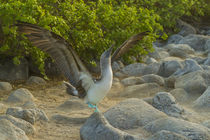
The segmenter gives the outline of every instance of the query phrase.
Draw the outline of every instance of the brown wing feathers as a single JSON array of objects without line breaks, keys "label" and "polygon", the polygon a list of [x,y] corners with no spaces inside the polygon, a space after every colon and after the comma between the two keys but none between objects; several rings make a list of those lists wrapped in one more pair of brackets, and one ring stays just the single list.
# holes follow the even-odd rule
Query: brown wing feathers
[{"label": "brown wing feathers", "polygon": [[141,40],[143,39],[143,37],[149,32],[144,32],[140,33],[131,37],[127,40],[119,47],[118,47],[114,53],[113,53],[112,57],[112,61],[116,60],[117,59],[125,53],[136,44]]}]

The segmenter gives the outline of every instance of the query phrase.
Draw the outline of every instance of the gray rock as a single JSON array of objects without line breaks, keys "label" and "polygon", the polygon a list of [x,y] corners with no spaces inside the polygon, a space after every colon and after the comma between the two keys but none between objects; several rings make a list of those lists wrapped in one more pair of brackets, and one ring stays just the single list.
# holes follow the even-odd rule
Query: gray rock
[{"label": "gray rock", "polygon": [[2,115],[1,117],[0,115],[0,120],[4,119],[10,121],[12,124],[21,129],[25,132],[26,135],[31,135],[35,133],[35,128],[28,122],[21,119],[16,118],[10,115]]},{"label": "gray rock", "polygon": [[115,76],[119,78],[124,78],[128,77],[128,75],[123,73],[124,72],[117,71],[119,72],[115,72],[114,75]]},{"label": "gray rock", "polygon": [[159,52],[161,59],[164,59],[170,56],[170,54],[166,51],[161,51]]},{"label": "gray rock", "polygon": [[12,92],[9,96],[7,100],[7,102],[14,103],[24,103],[29,101],[33,102],[34,98],[32,94],[31,95],[30,91],[24,88],[19,88],[21,89],[18,89]]},{"label": "gray rock", "polygon": [[19,65],[15,65],[11,59],[7,61],[6,60],[4,64],[0,64],[0,80],[7,81],[9,81],[24,80],[28,79],[29,72],[28,67],[28,63],[26,59],[22,59],[20,64]]},{"label": "gray rock", "polygon": [[84,124],[87,119],[88,118],[83,117],[85,118],[71,117],[67,116],[58,114],[54,115],[53,115],[50,120],[50,121],[54,121],[55,123],[62,124],[66,124],[64,125],[69,124],[70,125],[75,124],[79,125],[80,124]]},{"label": "gray rock", "polygon": [[119,95],[118,93],[118,96],[127,97],[133,97],[138,98],[150,96],[162,90],[162,89],[158,84],[154,83],[144,83],[146,84],[135,85],[126,87]]},{"label": "gray rock", "polygon": [[177,88],[170,91],[170,93],[175,97],[178,102],[186,102],[189,98],[188,94],[184,89],[180,88]]},{"label": "gray rock", "polygon": [[165,118],[166,116],[165,114],[157,110],[150,105],[144,101],[140,99],[134,98],[129,98],[131,99],[127,99],[121,102],[104,113],[104,115],[111,125],[117,128],[122,129],[131,129],[144,126],[148,123],[157,119],[161,118]]},{"label": "gray rock", "polygon": [[162,65],[161,63],[160,68],[157,74],[164,77],[169,77],[170,76],[179,69],[181,69],[183,67],[181,63],[179,61],[173,60],[171,61],[166,61],[162,62]]},{"label": "gray rock", "polygon": [[0,91],[11,91],[12,89],[12,87],[10,83],[6,82],[0,82]]},{"label": "gray rock", "polygon": [[36,104],[33,102],[29,101],[25,103],[21,106],[25,109],[34,108],[36,108]]},{"label": "gray rock", "polygon": [[160,60],[161,58],[160,53],[159,55],[159,50],[158,52],[156,48],[155,47],[155,51],[148,54],[148,56],[157,60]]},{"label": "gray rock", "polygon": [[183,39],[183,36],[182,36],[178,34],[173,34],[175,35],[171,35],[168,39],[167,43],[170,44],[178,44],[179,41]]},{"label": "gray rock", "polygon": [[98,113],[93,113],[95,114],[92,114],[81,128],[80,131],[80,136],[81,140],[117,140],[140,140],[142,139],[137,136],[131,135],[116,128],[112,127],[109,123],[104,117],[102,114]]},{"label": "gray rock", "polygon": [[210,131],[209,129],[201,125],[194,123],[179,119],[171,117],[166,117],[168,118],[162,118],[152,122],[149,123],[143,128],[152,133],[156,133],[162,130],[164,130],[176,133],[182,135],[183,135],[188,138],[194,140],[209,140],[210,138],[210,134],[209,136]]},{"label": "gray rock", "polygon": [[177,34],[184,36],[191,34],[196,34],[196,29],[194,27],[187,23],[181,20],[179,20],[177,21],[178,25],[178,27],[182,30]]},{"label": "gray rock", "polygon": [[43,120],[41,121],[46,121],[48,122],[49,120],[44,111],[41,110],[37,108],[33,109],[23,109],[19,107],[14,107],[12,108],[8,108],[6,112],[6,114],[11,115],[17,118],[20,118],[26,121],[32,123],[30,124],[34,124],[37,121]]},{"label": "gray rock", "polygon": [[205,91],[194,103],[194,107],[197,108],[208,109],[210,106],[210,86],[208,86],[208,87]]},{"label": "gray rock", "polygon": [[175,84],[175,88],[183,88],[189,95],[193,94],[191,95],[200,95],[206,90],[207,86],[205,79],[203,77],[203,72],[201,71],[194,71],[196,72],[192,72],[184,75],[177,78],[176,79]]},{"label": "gray rock", "polygon": [[164,79],[161,77],[157,75],[153,74],[150,74],[142,76],[142,79],[147,83],[156,83],[161,86],[164,86]]},{"label": "gray rock", "polygon": [[204,51],[206,48],[206,43],[209,39],[210,41],[210,37],[201,35],[191,34],[189,35],[188,35],[181,40],[180,39],[179,44],[187,44],[192,47],[195,51]]},{"label": "gray rock", "polygon": [[160,65],[159,63],[153,63],[149,65],[147,65],[140,63],[134,63],[136,64],[131,64],[127,66],[125,66],[122,70],[123,73],[130,76],[139,76],[149,74],[156,74],[158,72]]},{"label": "gray rock", "polygon": [[121,70],[124,66],[124,64],[120,61],[114,61],[112,64],[112,69],[114,72],[117,71]]},{"label": "gray rock", "polygon": [[163,48],[165,48],[169,51],[174,50],[178,50],[183,51],[187,54],[194,54],[195,53],[194,49],[189,46],[190,45],[184,44],[168,44],[168,45]]},{"label": "gray rock", "polygon": [[172,88],[176,87],[175,86],[175,82],[176,80],[175,76],[171,76],[166,78],[165,79],[165,87]]},{"label": "gray rock", "polygon": [[145,61],[146,64],[158,63],[156,59],[149,57],[147,57]]},{"label": "gray rock", "polygon": [[184,62],[184,67],[183,68],[179,68],[174,74],[173,72],[173,75],[178,76],[179,76],[192,72],[200,70],[204,70],[203,69],[195,60],[191,59],[186,59]]},{"label": "gray rock", "polygon": [[210,58],[207,58],[204,62],[203,64],[206,65],[210,66]]},{"label": "gray rock", "polygon": [[173,49],[169,51],[170,56],[179,57],[179,58],[183,58],[183,59],[188,57],[188,55],[186,54],[187,53],[179,49]]},{"label": "gray rock", "polygon": [[148,140],[190,140],[188,138],[182,135],[172,132],[164,130],[162,130],[156,133],[152,136],[147,139]]},{"label": "gray rock", "polygon": [[11,122],[5,119],[1,119],[0,122],[0,136],[1,140],[29,140],[24,131],[21,129],[12,124]]},{"label": "gray rock", "polygon": [[145,81],[140,77],[135,77],[131,76],[133,77],[123,78],[125,79],[121,80],[121,83],[125,86],[127,86],[139,84],[143,84]]},{"label": "gray rock", "polygon": [[170,93],[166,92],[160,92],[158,93],[157,93],[153,99],[153,104],[152,102],[153,107],[154,107],[170,116],[177,117],[182,117],[182,113],[184,113],[184,109],[180,106],[177,104],[176,103],[175,99]]},{"label": "gray rock", "polygon": [[36,84],[41,85],[46,84],[46,82],[43,78],[35,76],[30,76],[26,83],[29,84]]},{"label": "gray rock", "polygon": [[[208,40],[207,40],[204,46],[204,50],[208,52],[210,52],[210,39]],[[209,29],[209,31],[210,31],[210,30]],[[210,35],[209,34],[209,36],[210,36]]]},{"label": "gray rock", "polygon": [[210,128],[210,120],[206,120],[200,124],[202,124],[202,125],[208,128]]},{"label": "gray rock", "polygon": [[199,65],[204,64],[204,63],[206,60],[206,58],[198,57],[192,57],[194,58],[190,58],[196,61]]}]

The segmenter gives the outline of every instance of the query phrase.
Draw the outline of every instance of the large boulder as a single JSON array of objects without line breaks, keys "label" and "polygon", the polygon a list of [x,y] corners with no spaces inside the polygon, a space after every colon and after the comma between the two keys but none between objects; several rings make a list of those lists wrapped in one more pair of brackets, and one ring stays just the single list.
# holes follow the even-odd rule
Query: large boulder
[{"label": "large boulder", "polygon": [[181,40],[180,39],[179,44],[187,44],[193,48],[194,50],[199,51],[204,51],[206,48],[206,44],[209,39],[210,41],[210,37],[208,36],[199,35],[193,34],[189,34],[191,35],[188,35]]},{"label": "large boulder", "polygon": [[21,129],[12,124],[11,122],[5,119],[1,119],[0,122],[0,139],[3,140],[29,140],[24,131]]},{"label": "large boulder", "polygon": [[165,114],[159,111],[153,107],[151,105],[140,99],[135,98],[131,98],[121,102],[104,113],[104,115],[111,125],[117,128],[122,129],[131,129],[144,126],[150,122],[156,120],[160,118],[165,118],[166,116]]},{"label": "large boulder", "polygon": [[109,123],[103,115],[99,113],[95,113],[90,116],[82,127],[81,126],[80,132],[80,136],[81,140],[117,140],[141,140],[141,138],[137,136],[131,135],[116,128],[115,128],[109,124]]},{"label": "large boulder", "polygon": [[7,100],[7,102],[12,103],[24,103],[29,101],[33,102],[34,98],[30,91],[29,90],[24,88],[19,88],[21,89],[18,89],[12,92],[9,96]]},{"label": "large boulder", "polygon": [[173,60],[171,61],[166,61],[162,62],[162,65],[161,63],[160,68],[157,74],[164,77],[169,77],[170,76],[179,69],[181,69],[183,67],[181,63],[179,61]]},{"label": "large boulder", "polygon": [[178,102],[184,102],[189,101],[189,95],[184,89],[180,88],[176,88],[170,91],[170,92],[175,98]]},{"label": "large boulder", "polygon": [[31,109],[23,109],[20,107],[11,107],[13,108],[8,108],[6,112],[7,115],[9,115],[13,116],[17,118],[20,118],[32,124],[33,124],[37,121],[43,121],[48,122],[49,120],[47,116],[44,111],[41,110],[37,108]]},{"label": "large boulder", "polygon": [[166,117],[168,118],[161,118],[157,120],[151,122],[147,124],[144,128],[145,129],[150,132],[152,133],[156,133],[162,131],[160,130],[164,130],[176,133],[184,136],[190,139],[195,140],[209,140],[210,138],[210,130],[207,128],[201,125],[187,121],[184,120],[171,117]]},{"label": "large boulder", "polygon": [[177,78],[176,79],[175,84],[175,88],[180,88],[184,89],[187,93],[191,95],[195,95],[199,96],[200,95],[206,90],[207,86],[206,80],[204,79],[203,74],[205,72],[201,71],[194,71],[196,72],[192,72],[184,75]]},{"label": "large boulder", "polygon": [[183,36],[182,36],[178,34],[174,34],[174,35],[169,36],[167,43],[168,44],[178,44],[179,41],[183,39]]},{"label": "large boulder", "polygon": [[165,46],[166,47],[163,47],[169,51],[175,50],[179,50],[185,52],[187,54],[194,54],[195,52],[193,48],[192,48],[187,44],[169,44]]},{"label": "large boulder", "polygon": [[11,59],[10,58],[7,62],[6,59],[4,64],[0,64],[0,80],[7,81],[25,80],[29,79],[28,78],[29,72],[28,66],[28,63],[26,59],[22,59],[20,64],[19,65],[15,65]]}]

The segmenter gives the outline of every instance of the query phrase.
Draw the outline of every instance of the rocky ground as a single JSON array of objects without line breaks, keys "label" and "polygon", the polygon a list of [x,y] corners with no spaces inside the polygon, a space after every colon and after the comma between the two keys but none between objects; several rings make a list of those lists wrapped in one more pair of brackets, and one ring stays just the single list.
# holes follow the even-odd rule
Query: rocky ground
[{"label": "rocky ground", "polygon": [[[177,34],[170,36],[166,43],[154,43],[155,52],[150,54],[144,59],[145,63],[136,63],[125,66],[120,62],[113,62],[114,76],[113,85],[111,90],[103,101],[99,105],[100,113],[96,113],[80,100],[65,93],[65,87],[62,83],[62,81],[57,79],[48,81],[47,82],[41,78],[33,76],[28,79],[27,73],[28,66],[27,62],[13,68],[8,71],[7,64],[0,66],[0,79],[3,79],[0,83],[0,139],[3,140],[67,140],[65,139],[74,140],[160,140],[210,140],[210,39],[210,27],[197,29],[188,24],[180,21],[180,25],[181,31]],[[7,83],[2,81],[18,79],[18,78],[27,80],[25,82],[18,83],[14,82]],[[9,62],[8,67],[13,66]]]}]

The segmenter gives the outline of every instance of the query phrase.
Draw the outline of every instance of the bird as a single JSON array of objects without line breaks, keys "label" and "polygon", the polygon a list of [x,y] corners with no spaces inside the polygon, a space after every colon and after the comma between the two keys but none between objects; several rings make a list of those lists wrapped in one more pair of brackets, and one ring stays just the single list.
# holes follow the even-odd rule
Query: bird
[{"label": "bird", "polygon": [[141,40],[148,34],[148,31],[142,32],[131,37],[127,40],[119,47],[115,51],[112,56],[113,45],[108,49],[103,52],[100,58],[100,64],[101,74],[100,79],[95,80],[90,73],[70,44],[66,40],[60,36],[44,28],[34,24],[23,22],[19,22],[15,24],[18,28],[18,32],[25,35],[34,47],[35,46],[50,55],[50,56],[55,62],[58,68],[68,80],[68,82],[64,81],[66,88],[66,92],[72,96],[76,96],[84,100],[88,105],[88,107],[95,109],[95,112],[98,112],[99,110],[97,106],[100,101],[104,98],[111,88],[113,78],[113,74],[111,66],[112,62],[116,60]]}]

